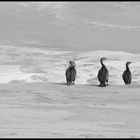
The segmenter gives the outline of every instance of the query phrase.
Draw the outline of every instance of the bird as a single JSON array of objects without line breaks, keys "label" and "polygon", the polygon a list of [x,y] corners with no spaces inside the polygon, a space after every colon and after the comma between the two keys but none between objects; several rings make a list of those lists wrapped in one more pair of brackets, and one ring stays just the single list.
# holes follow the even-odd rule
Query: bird
[{"label": "bird", "polygon": [[75,69],[76,66],[74,61],[70,61],[69,63],[69,67],[67,68],[65,73],[67,84],[68,85],[74,85],[75,80],[77,72],[76,67]]},{"label": "bird", "polygon": [[129,68],[129,64],[133,63],[132,62],[128,62],[130,61],[126,62],[126,70],[123,72],[122,77],[125,84],[126,85],[130,85],[132,80],[132,76],[131,72]]},{"label": "bird", "polygon": [[100,70],[98,71],[98,75],[97,75],[99,82],[100,82],[99,87],[106,87],[108,84],[109,71],[108,70],[104,64],[103,65],[103,61],[107,60],[107,58],[106,57],[102,57],[100,60],[100,62],[102,66]]}]

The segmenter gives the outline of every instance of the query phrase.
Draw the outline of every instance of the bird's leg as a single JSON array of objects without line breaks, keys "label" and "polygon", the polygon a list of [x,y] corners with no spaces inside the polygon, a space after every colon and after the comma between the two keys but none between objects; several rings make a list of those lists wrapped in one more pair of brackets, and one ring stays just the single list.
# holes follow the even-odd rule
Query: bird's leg
[{"label": "bird's leg", "polygon": [[70,80],[69,82],[68,80],[67,85],[72,85],[73,84]]},{"label": "bird's leg", "polygon": [[105,83],[101,83],[100,82],[99,87],[106,87],[106,84]]},{"label": "bird's leg", "polygon": [[71,80],[70,85],[73,85],[73,82]]},{"label": "bird's leg", "polygon": [[75,85],[74,81],[73,80],[72,85]]},{"label": "bird's leg", "polygon": [[107,84],[106,84],[108,87],[108,78],[106,81]]},{"label": "bird's leg", "polygon": [[70,83],[71,82],[67,81],[67,85],[70,85]]}]

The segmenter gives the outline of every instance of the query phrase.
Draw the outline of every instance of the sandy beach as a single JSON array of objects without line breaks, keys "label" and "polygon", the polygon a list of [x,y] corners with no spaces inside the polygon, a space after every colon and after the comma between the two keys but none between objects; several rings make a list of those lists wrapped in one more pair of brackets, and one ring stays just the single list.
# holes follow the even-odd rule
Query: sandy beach
[{"label": "sandy beach", "polygon": [[[135,138],[140,137],[140,46],[140,3],[136,2],[46,2],[28,2],[1,2],[0,5],[0,138],[78,138]],[[106,57],[105,65],[109,72],[109,86],[104,88],[98,87],[99,83],[97,76],[98,72],[101,67],[100,58]],[[74,86],[66,86],[66,81],[65,72],[69,65],[69,61],[75,61],[77,73]],[[125,86],[122,75],[129,60],[129,68],[132,74],[132,80],[131,85]]]},{"label": "sandy beach", "polygon": [[[139,106],[140,108],[139,79],[139,64],[140,55],[122,52],[99,51],[91,52],[72,52],[49,50],[34,48],[30,48],[14,46],[0,46],[1,51],[0,64],[0,109],[1,107],[0,116],[0,137],[3,138],[30,138],[44,137],[49,138],[49,137],[58,138],[70,138],[74,137],[79,138],[87,138],[85,137],[94,138],[120,138],[118,137],[133,138],[140,137],[140,118],[139,120],[140,113]],[[100,67],[99,58],[103,55],[108,56],[108,60],[106,61],[106,65],[110,72],[109,81],[109,86],[102,88],[98,87],[97,73]],[[78,73],[76,78],[75,85],[71,86],[66,86],[65,73],[65,69],[67,68],[67,64],[70,59],[75,60]],[[131,65],[133,78],[131,86],[125,86],[121,77],[122,72],[125,67],[125,61],[130,59],[134,59],[135,63]]]},{"label": "sandy beach", "polygon": [[139,86],[109,86],[105,88],[100,88],[95,85],[91,85],[67,86],[65,84],[45,83],[36,83],[12,82],[8,84],[0,84],[0,109],[1,107],[0,116],[0,137],[11,137],[20,137],[24,138],[29,137],[58,137],[76,137],[87,138],[85,137],[94,138],[108,138],[112,137],[117,138],[121,137],[128,138],[133,138],[140,137],[140,119],[139,121],[140,111],[139,109],[140,105],[140,101]]}]

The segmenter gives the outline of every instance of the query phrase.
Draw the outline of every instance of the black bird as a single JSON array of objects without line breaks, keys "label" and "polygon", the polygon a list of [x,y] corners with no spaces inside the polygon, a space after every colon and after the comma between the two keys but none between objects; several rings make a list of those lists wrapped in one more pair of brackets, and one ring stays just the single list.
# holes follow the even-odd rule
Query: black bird
[{"label": "black bird", "polygon": [[74,61],[70,61],[69,63],[70,65],[66,70],[65,76],[66,76],[67,85],[71,85],[75,83],[74,82],[76,77],[77,72],[75,68],[75,64]]},{"label": "black bird", "polygon": [[98,72],[98,77],[99,83],[100,81],[99,87],[104,87],[108,85],[108,82],[109,72],[105,65],[104,66],[103,61],[107,59],[106,57],[102,57],[100,60],[100,62],[102,66],[100,70]]},{"label": "black bird", "polygon": [[122,77],[124,81],[125,85],[126,85],[130,84],[132,80],[132,76],[131,72],[129,68],[129,64],[133,63],[131,62],[126,62],[126,69],[123,73]]}]

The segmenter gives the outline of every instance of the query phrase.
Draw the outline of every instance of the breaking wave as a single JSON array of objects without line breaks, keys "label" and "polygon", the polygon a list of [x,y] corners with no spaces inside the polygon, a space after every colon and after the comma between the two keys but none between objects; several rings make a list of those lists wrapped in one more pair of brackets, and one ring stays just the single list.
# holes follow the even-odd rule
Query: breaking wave
[{"label": "breaking wave", "polygon": [[100,58],[103,57],[107,57],[107,62],[106,60],[105,64],[109,71],[109,84],[112,85],[120,85],[124,84],[122,78],[122,74],[125,69],[125,65],[126,61],[130,61],[134,62],[130,65],[130,67],[132,74],[132,84],[140,84],[140,54],[135,54],[124,52],[102,51],[78,52],[70,52],[50,50],[41,49],[37,48],[33,48],[10,46],[0,46],[0,74],[1,80],[0,78],[0,83],[7,83],[16,80],[23,80],[26,82],[45,82],[64,83],[65,81],[65,71],[67,67],[70,60],[74,60],[76,64],[77,74],[77,76],[75,84],[98,84],[97,73],[101,66],[100,63]]}]

